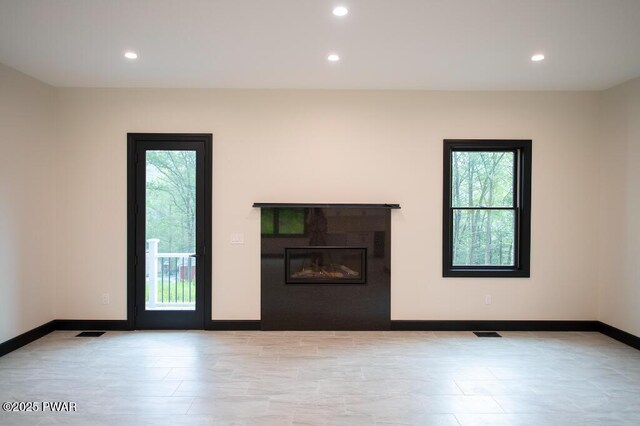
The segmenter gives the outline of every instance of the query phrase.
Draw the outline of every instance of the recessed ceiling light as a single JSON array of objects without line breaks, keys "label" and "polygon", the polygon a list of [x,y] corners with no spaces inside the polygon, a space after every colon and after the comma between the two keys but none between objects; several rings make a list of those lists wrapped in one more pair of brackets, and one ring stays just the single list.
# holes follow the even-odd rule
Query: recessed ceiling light
[{"label": "recessed ceiling light", "polygon": [[338,6],[333,9],[333,15],[341,17],[347,15],[349,12],[347,8],[343,6]]},{"label": "recessed ceiling light", "polygon": [[136,59],[138,57],[137,53],[131,51],[127,51],[124,55],[127,59]]},{"label": "recessed ceiling light", "polygon": [[534,54],[531,58],[532,61],[537,62],[544,60],[545,58],[544,54]]},{"label": "recessed ceiling light", "polygon": [[336,54],[331,54],[326,58],[331,62],[336,62],[340,60],[340,57]]}]

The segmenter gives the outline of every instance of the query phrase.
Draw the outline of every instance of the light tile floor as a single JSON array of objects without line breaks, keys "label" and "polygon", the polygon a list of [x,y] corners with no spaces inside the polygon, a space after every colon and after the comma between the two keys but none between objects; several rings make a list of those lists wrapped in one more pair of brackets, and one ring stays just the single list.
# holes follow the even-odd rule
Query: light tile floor
[{"label": "light tile floor", "polygon": [[468,332],[201,332],[108,332],[99,338],[75,338],[76,332],[55,332],[0,359],[0,401],[75,401],[79,411],[67,413],[0,413],[0,424],[151,425],[231,424],[236,425],[344,424],[349,425],[396,424],[449,425],[640,425],[640,352],[598,333],[502,333],[504,338],[478,338]]}]

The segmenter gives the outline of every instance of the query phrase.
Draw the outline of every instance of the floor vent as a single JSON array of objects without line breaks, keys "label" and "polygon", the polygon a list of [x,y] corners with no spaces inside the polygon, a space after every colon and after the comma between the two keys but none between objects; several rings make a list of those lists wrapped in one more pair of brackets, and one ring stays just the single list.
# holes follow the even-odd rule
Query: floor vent
[{"label": "floor vent", "polygon": [[78,334],[76,337],[99,337],[106,333],[103,331],[86,331]]},{"label": "floor vent", "polygon": [[474,334],[478,337],[502,337],[501,335],[496,332],[474,332]]}]

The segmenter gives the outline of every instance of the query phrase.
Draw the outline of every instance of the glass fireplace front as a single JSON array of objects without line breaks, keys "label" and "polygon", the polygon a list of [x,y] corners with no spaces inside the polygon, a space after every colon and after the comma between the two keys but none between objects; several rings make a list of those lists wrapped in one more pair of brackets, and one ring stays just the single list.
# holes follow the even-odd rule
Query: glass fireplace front
[{"label": "glass fireplace front", "polygon": [[366,284],[366,266],[367,248],[348,247],[307,246],[309,247],[289,248],[285,250],[286,284],[302,284],[306,283],[321,284]]}]

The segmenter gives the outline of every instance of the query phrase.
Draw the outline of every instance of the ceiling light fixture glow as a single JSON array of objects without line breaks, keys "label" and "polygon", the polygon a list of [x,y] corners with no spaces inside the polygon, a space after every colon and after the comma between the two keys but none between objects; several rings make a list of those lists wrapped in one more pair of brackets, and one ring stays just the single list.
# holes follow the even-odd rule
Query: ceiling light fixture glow
[{"label": "ceiling light fixture glow", "polygon": [[544,54],[535,54],[531,57],[531,61],[535,62],[539,62],[545,59],[545,58]]},{"label": "ceiling light fixture glow", "polygon": [[338,6],[333,9],[333,14],[336,16],[341,17],[347,15],[349,12],[347,8],[343,6]]},{"label": "ceiling light fixture glow", "polygon": [[328,61],[332,62],[336,62],[340,60],[340,57],[336,54],[330,54],[327,58]]},{"label": "ceiling light fixture glow", "polygon": [[124,55],[127,59],[137,59],[138,57],[137,53],[131,51],[127,51]]}]

